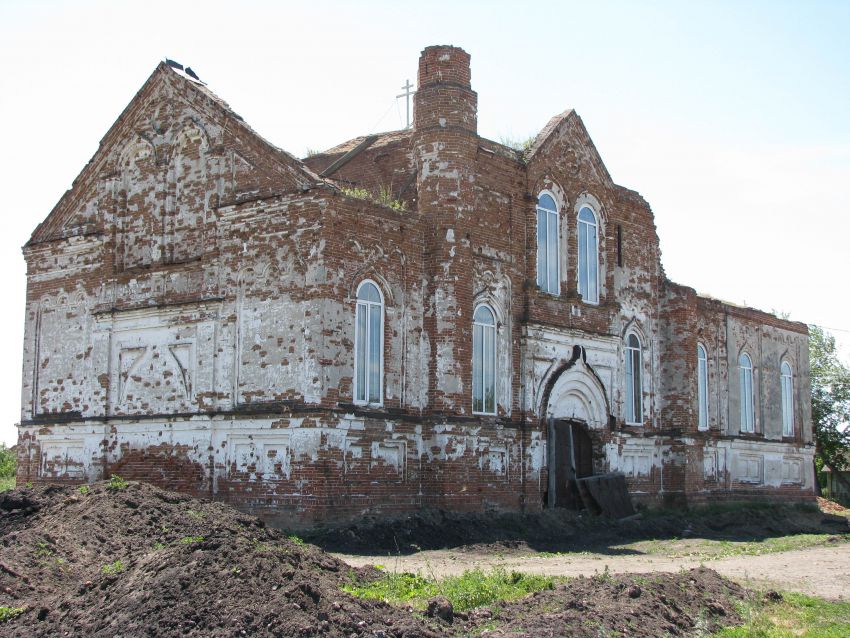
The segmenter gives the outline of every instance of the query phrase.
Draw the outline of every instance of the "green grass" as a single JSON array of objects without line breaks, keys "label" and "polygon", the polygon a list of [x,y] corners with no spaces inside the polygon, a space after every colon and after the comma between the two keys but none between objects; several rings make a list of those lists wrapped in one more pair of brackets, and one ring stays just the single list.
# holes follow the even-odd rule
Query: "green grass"
[{"label": "green grass", "polygon": [[129,486],[128,482],[118,475],[113,474],[110,478],[107,485],[107,489],[114,491],[120,491],[125,489]]},{"label": "green grass", "polygon": [[0,623],[4,623],[10,620],[16,616],[24,612],[25,608],[22,607],[16,608],[4,606],[0,606]]},{"label": "green grass", "polygon": [[726,628],[712,635],[717,638],[847,638],[850,634],[850,603],[831,602],[797,593],[784,593],[782,601],[774,602],[759,601],[742,603],[740,611],[745,621],[743,626]]},{"label": "green grass", "polygon": [[377,196],[373,196],[371,192],[366,189],[360,188],[342,188],[341,191],[347,196],[363,200],[372,201],[379,204],[390,207],[398,211],[402,211],[406,210],[406,206],[404,202],[393,198],[391,189],[381,185]]},{"label": "green grass", "polygon": [[103,574],[110,575],[115,575],[125,570],[125,566],[121,560],[117,560],[114,562],[103,566],[101,570]]},{"label": "green grass", "polygon": [[618,546],[617,548],[637,551],[648,554],[659,554],[674,558],[693,558],[703,560],[715,560],[735,556],[750,556],[777,553],[835,543],[837,538],[842,542],[850,541],[850,534],[835,535],[817,534],[795,534],[786,536],[766,538],[762,540],[742,541],[699,539],[679,539],[644,541]]},{"label": "green grass", "polygon": [[452,576],[441,579],[430,578],[408,573],[389,573],[377,580],[369,583],[355,583],[342,587],[347,592],[366,599],[379,600],[397,604],[411,603],[415,608],[425,608],[428,599],[438,595],[444,596],[450,601],[456,611],[462,611],[504,600],[515,600],[533,592],[553,588],[553,579],[549,577],[527,574],[519,572],[509,572],[495,567],[492,571],[470,570],[459,576]]},{"label": "green grass", "polygon": [[15,485],[15,476],[0,478],[0,493],[2,493],[14,489]]},{"label": "green grass", "polygon": [[38,542],[36,548],[35,555],[39,558],[50,558],[54,553],[50,547],[47,542]]}]

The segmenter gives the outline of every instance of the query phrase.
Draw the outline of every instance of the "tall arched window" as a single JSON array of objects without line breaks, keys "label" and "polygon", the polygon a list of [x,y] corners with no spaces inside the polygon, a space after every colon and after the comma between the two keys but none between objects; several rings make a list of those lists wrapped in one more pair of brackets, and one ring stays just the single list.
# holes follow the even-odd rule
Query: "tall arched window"
[{"label": "tall arched window", "polygon": [[748,354],[742,353],[739,359],[740,403],[740,428],[741,432],[747,432],[751,433],[755,431],[753,391],[753,369],[752,362]]},{"label": "tall arched window", "polygon": [[537,212],[537,283],[542,291],[553,294],[559,294],[559,219],[557,206],[552,196],[546,193],[541,193],[538,199]]},{"label": "tall arched window", "polygon": [[781,365],[781,389],[782,411],[783,436],[790,437],[794,435],[794,420],[793,416],[794,412],[793,391],[793,375],[791,366],[787,361],[783,361]]},{"label": "tall arched window", "polygon": [[708,430],[708,363],[706,350],[701,344],[697,344],[697,363],[698,391],[698,430]]},{"label": "tall arched window", "polygon": [[632,333],[627,336],[626,345],[626,422],[632,424],[639,424],[643,423],[642,398],[642,350],[640,341],[636,334]]},{"label": "tall arched window", "polygon": [[355,324],[355,355],[354,398],[356,403],[371,404],[382,404],[383,352],[383,299],[377,286],[368,280],[361,283],[357,291],[357,298]]},{"label": "tall arched window", "polygon": [[496,324],[494,312],[486,304],[476,307],[473,318],[473,413],[488,414],[496,414],[496,394],[495,389],[496,367]]},{"label": "tall arched window", "polygon": [[578,291],[584,301],[591,303],[599,303],[598,263],[598,225],[596,216],[592,209],[586,206],[581,208],[578,217]]}]

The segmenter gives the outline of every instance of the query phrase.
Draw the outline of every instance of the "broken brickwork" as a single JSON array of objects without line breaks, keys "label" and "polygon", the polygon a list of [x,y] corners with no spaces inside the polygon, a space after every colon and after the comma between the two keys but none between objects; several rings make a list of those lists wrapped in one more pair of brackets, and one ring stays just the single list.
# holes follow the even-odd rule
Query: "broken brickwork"
[{"label": "broken brickwork", "polygon": [[[570,110],[553,118],[525,154],[479,137],[469,55],[457,47],[429,47],[422,53],[412,129],[359,138],[301,161],[267,143],[201,83],[162,63],[102,140],[96,154],[24,248],[28,280],[18,481],[88,481],[115,473],[229,501],[289,526],[354,519],[368,512],[400,513],[430,506],[456,510],[535,510],[557,503],[552,494],[565,469],[554,464],[552,422],[569,420],[590,435],[594,472],[623,471],[635,500],[676,503],[740,497],[810,498],[813,485],[806,326],[704,297],[665,278],[651,209],[638,193],[614,184],[577,114]],[[365,405],[355,402],[355,310],[358,285],[372,280],[383,298],[381,401]],[[473,312],[482,303],[495,314],[494,414],[473,414]],[[537,198],[548,192],[558,206],[558,292],[546,293],[537,286]],[[578,214],[585,205],[597,212],[599,303],[585,303],[578,288]],[[641,415],[635,423],[626,420],[626,338],[631,333],[640,337]],[[738,357],[744,350],[754,358],[755,432],[741,433]],[[784,360],[794,367],[794,435],[783,436],[779,368]],[[697,343],[708,351],[708,425],[698,429]]]}]

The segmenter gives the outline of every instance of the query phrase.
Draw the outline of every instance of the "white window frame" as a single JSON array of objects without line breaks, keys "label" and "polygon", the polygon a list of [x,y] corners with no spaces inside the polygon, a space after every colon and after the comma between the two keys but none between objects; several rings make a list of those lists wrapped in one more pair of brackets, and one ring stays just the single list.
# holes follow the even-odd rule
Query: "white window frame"
[{"label": "white window frame", "polygon": [[739,358],[739,377],[740,399],[740,431],[743,433],[755,433],[755,412],[754,391],[753,387],[754,383],[754,370],[751,357],[746,352],[742,352]]},{"label": "white window frame", "polygon": [[[496,415],[498,403],[497,392],[498,350],[498,336],[497,331],[498,321],[496,313],[489,304],[480,304],[475,307],[473,314],[473,348],[472,369],[473,377],[472,408],[473,414],[490,415]],[[488,371],[492,374],[492,405],[487,405],[487,369],[488,340],[490,349],[492,370]],[[492,324],[478,321],[476,317],[482,308],[487,310],[491,315],[493,320]],[[480,384],[482,394],[481,401],[483,410],[476,410],[476,381]],[[481,343],[478,349],[476,343]],[[476,339],[477,333],[481,338]],[[477,373],[481,377],[476,379]]]},{"label": "white window frame", "polygon": [[793,369],[789,361],[782,361],[780,368],[781,402],[782,402],[782,431],[783,437],[793,437],[795,433],[794,422]]},{"label": "white window frame", "polygon": [[707,350],[701,343],[697,343],[697,365],[698,397],[698,430],[705,431],[709,429],[708,392],[708,363]]},{"label": "white window frame", "polygon": [[[627,425],[643,425],[643,361],[642,352],[643,344],[640,336],[633,332],[628,332],[625,339],[625,380],[626,384],[625,417]],[[631,344],[633,338],[637,343],[637,348]],[[633,373],[637,370],[637,376]]]},{"label": "white window frame", "polygon": [[[560,281],[561,277],[560,264],[560,217],[557,200],[552,192],[544,190],[539,193],[536,207],[537,217],[537,284],[541,291],[555,295],[560,295]],[[541,217],[546,220],[546,258],[544,261],[540,245]],[[544,195],[549,196],[555,204],[555,211],[540,205],[540,200]],[[555,282],[549,280],[550,267],[553,260],[555,268]],[[555,248],[555,255],[551,254],[550,248],[553,244]],[[555,242],[551,241],[553,223]],[[545,281],[541,279],[541,262],[543,272],[545,277]]]},{"label": "white window frame", "polygon": [[[384,368],[384,333],[385,305],[383,293],[380,286],[374,280],[366,279],[359,284],[357,289],[354,328],[355,340],[353,387],[354,391],[354,403],[360,405],[383,406]],[[380,327],[379,332],[380,348],[378,401],[370,400],[371,389],[370,382],[371,372],[369,360],[369,352],[373,336],[370,329],[369,319],[372,308],[380,306]],[[381,302],[376,302],[359,298],[361,290],[367,284],[373,285],[378,293]],[[366,355],[364,359],[366,368],[363,375],[365,383],[365,388],[361,388],[358,379],[358,363],[360,359],[361,348],[365,348]],[[366,312],[366,343],[362,344],[358,332],[359,318],[362,312]]]},{"label": "white window frame", "polygon": [[[599,216],[592,206],[584,204],[579,207],[577,215],[577,284],[579,295],[585,303],[595,305],[599,303],[600,280],[601,274],[599,250],[600,242],[600,231]],[[589,264],[595,260],[596,278],[594,289],[589,289],[590,283],[586,282],[588,296],[582,295],[583,279],[589,278]],[[592,251],[590,248],[590,242],[586,241],[586,254],[582,256],[581,243],[582,233],[588,233],[591,226],[595,231]],[[581,219],[582,212],[586,209],[590,212],[594,220],[593,224]]]}]

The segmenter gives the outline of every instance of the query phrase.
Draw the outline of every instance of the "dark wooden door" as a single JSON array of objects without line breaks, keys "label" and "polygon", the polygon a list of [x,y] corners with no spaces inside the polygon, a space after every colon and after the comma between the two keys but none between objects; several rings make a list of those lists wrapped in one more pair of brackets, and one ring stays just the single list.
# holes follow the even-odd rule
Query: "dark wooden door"
[{"label": "dark wooden door", "polygon": [[572,509],[578,509],[582,508],[582,502],[577,490],[575,479],[593,475],[592,458],[592,442],[584,427],[578,424],[567,421],[553,421],[552,429],[554,451],[550,472],[554,472],[555,477],[554,486],[555,493],[554,506]]},{"label": "dark wooden door", "polygon": [[572,432],[572,440],[577,478],[583,478],[593,475],[592,452],[592,442],[590,437],[585,428],[577,424],[571,424]]}]

